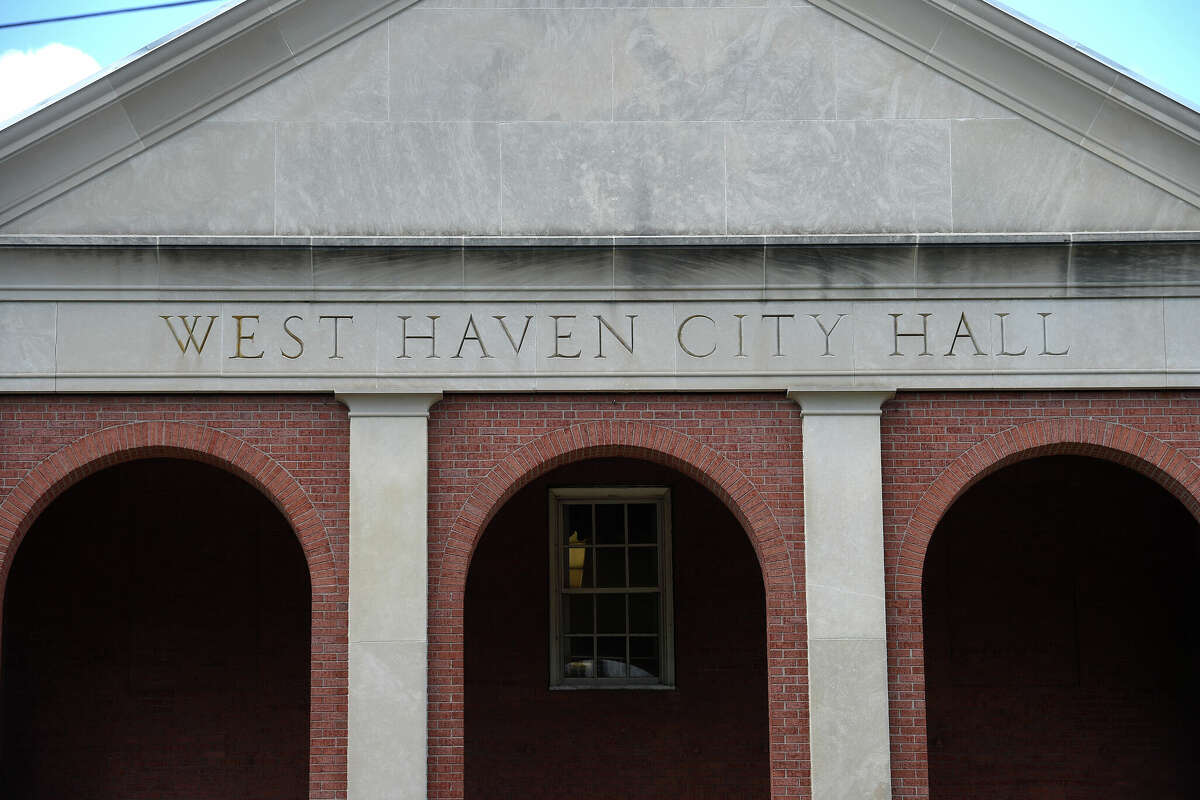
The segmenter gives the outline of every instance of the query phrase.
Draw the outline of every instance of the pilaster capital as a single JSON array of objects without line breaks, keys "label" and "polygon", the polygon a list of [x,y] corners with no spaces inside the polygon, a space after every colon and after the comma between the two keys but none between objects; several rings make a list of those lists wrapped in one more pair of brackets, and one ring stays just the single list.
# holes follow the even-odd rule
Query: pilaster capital
[{"label": "pilaster capital", "polygon": [[375,417],[428,417],[431,407],[443,397],[441,392],[435,393],[340,393],[334,394],[337,400],[347,406],[350,418]]},{"label": "pilaster capital", "polygon": [[803,416],[880,416],[882,403],[894,396],[895,390],[873,387],[869,389],[807,390],[789,389],[786,395],[800,406]]}]

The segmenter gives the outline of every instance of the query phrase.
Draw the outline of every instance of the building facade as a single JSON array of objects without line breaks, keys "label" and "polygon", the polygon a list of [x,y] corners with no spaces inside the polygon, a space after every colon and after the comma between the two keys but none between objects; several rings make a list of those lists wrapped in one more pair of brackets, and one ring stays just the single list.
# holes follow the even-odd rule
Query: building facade
[{"label": "building facade", "polygon": [[1195,794],[1200,723],[1195,576],[1200,487],[1200,117],[1192,110],[981,2],[825,0],[779,4],[243,1],[0,131],[0,576],[2,580],[0,771],[5,797],[372,798],[1179,798]]}]

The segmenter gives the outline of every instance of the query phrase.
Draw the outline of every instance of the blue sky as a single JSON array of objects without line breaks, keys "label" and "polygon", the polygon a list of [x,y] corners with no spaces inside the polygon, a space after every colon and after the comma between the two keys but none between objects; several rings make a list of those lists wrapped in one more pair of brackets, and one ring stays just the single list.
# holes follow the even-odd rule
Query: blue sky
[{"label": "blue sky", "polygon": [[1078,44],[1185,102],[1200,110],[1200,0],[991,0],[992,4],[1013,12],[1063,40]]},{"label": "blue sky", "polygon": [[[1017,13],[1067,41],[1078,43],[1200,110],[1200,0],[997,0],[995,4]],[[226,0],[213,0],[195,5],[10,29],[0,29],[0,122],[93,73],[120,61],[140,48],[230,3]],[[0,0],[0,23],[151,4],[163,0]]]},{"label": "blue sky", "polygon": [[[0,122],[21,112],[23,108],[80,81],[93,71],[105,69],[146,45],[226,5],[229,0],[213,0],[195,5],[0,30],[0,63],[0,83]],[[0,23],[40,19],[125,7],[148,5],[167,0],[0,0]],[[74,52],[80,51],[94,59],[94,65]],[[25,55],[19,59],[12,51]]]}]

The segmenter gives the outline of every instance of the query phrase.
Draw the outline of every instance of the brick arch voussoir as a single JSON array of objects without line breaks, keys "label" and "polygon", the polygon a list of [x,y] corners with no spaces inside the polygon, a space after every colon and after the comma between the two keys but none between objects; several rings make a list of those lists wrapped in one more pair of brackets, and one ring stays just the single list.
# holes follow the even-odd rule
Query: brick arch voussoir
[{"label": "brick arch voussoir", "polygon": [[1175,448],[1143,431],[1127,426],[1100,420],[1063,418],[1042,420],[1001,431],[976,444],[944,469],[922,496],[903,533],[896,567],[889,579],[891,592],[920,591],[925,555],[938,523],[953,504],[970,488],[999,470],[1025,460],[1052,455],[1071,455],[1095,457],[1122,465],[1155,481],[1175,497],[1200,521],[1200,466]]},{"label": "brick arch voussoir", "polygon": [[660,426],[627,422],[592,422],[556,429],[510,453],[490,470],[464,503],[452,525],[445,554],[439,565],[439,583],[460,597],[465,588],[468,567],[477,543],[493,517],[516,493],[536,479],[558,467],[584,460],[611,457],[641,458],[676,469],[712,491],[736,517],[754,547],[768,596],[779,591],[790,593],[795,589],[795,576],[776,563],[787,557],[782,531],[769,506],[746,475],[715,450],[694,439]]},{"label": "brick arch voussoir", "polygon": [[314,505],[294,477],[266,454],[242,440],[213,428],[180,422],[156,421],[121,425],[96,431],[72,442],[30,469],[0,506],[0,591],[5,583],[17,548],[26,533],[44,509],[74,484],[106,468],[141,459],[161,457],[177,458],[205,463],[234,474],[259,490],[285,517],[302,547],[309,571],[312,591],[318,593],[336,588],[336,575],[322,567],[334,561],[330,541]]}]

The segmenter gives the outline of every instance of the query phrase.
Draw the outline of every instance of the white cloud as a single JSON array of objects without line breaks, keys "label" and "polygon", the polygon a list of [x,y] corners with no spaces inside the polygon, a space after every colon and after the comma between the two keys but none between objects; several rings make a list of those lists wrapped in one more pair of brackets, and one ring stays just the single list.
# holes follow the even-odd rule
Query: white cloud
[{"label": "white cloud", "polygon": [[31,51],[9,50],[0,54],[0,124],[99,71],[102,67],[92,56],[76,48],[59,43],[52,43]]}]

